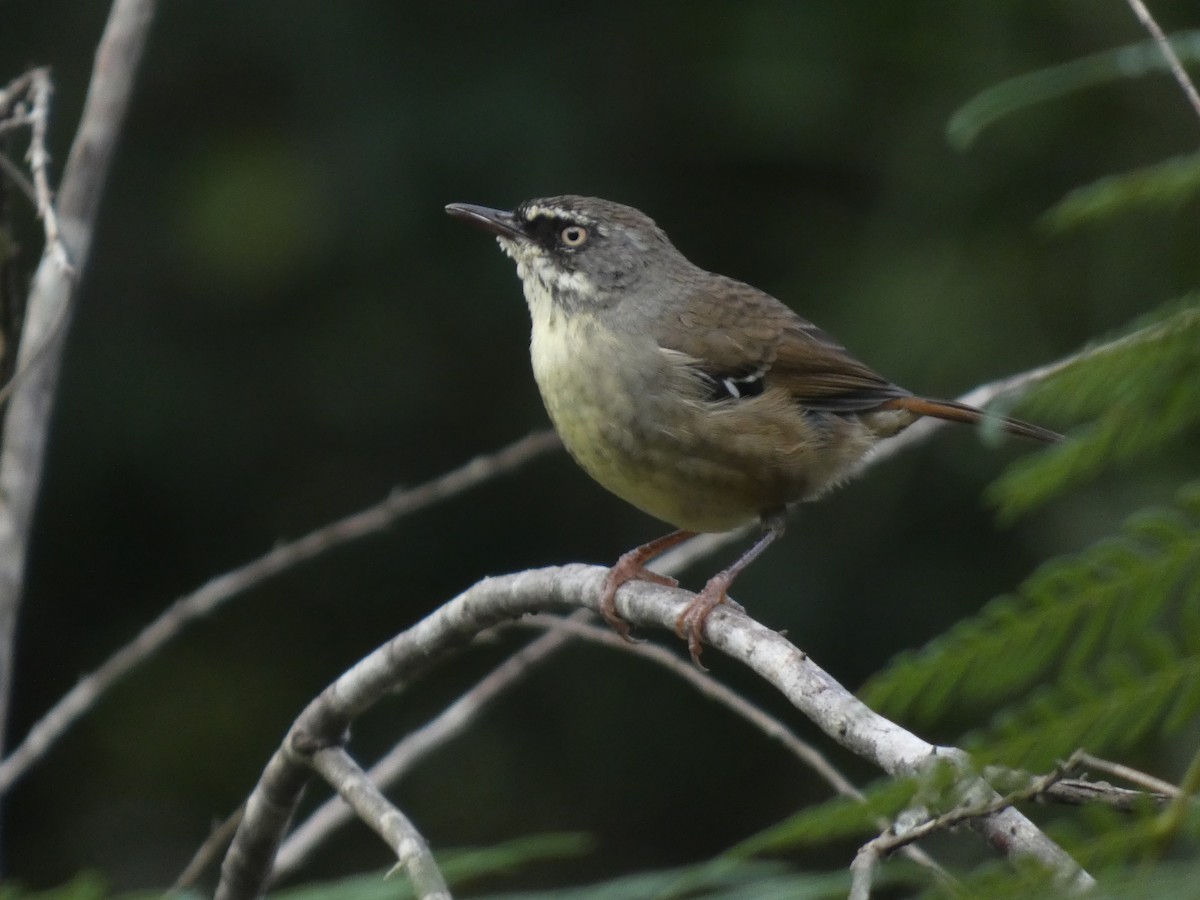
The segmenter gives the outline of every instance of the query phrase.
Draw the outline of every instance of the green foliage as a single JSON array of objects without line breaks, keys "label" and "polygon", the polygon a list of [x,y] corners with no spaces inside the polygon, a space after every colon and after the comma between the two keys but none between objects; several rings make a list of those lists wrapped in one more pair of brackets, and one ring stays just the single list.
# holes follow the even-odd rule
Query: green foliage
[{"label": "green foliage", "polygon": [[95,872],[82,872],[69,882],[46,891],[27,892],[18,885],[10,883],[0,884],[0,900],[102,900],[112,895],[106,878]]},{"label": "green foliage", "polygon": [[1043,215],[1041,224],[1049,233],[1060,233],[1135,210],[1172,211],[1200,195],[1200,154],[1189,154],[1160,162],[1134,171],[1106,177],[1073,191]]},{"label": "green foliage", "polygon": [[[457,890],[466,882],[478,878],[508,875],[540,862],[576,857],[592,850],[592,840],[586,835],[567,833],[555,833],[526,836],[486,848],[449,850],[437,854],[438,865],[450,886]],[[408,880],[400,873],[385,878],[385,873],[372,873],[367,875],[316,885],[310,885],[271,894],[279,900],[399,900],[414,896]]]},{"label": "green foliage", "polygon": [[741,859],[767,853],[777,853],[828,842],[834,840],[877,834],[881,830],[878,821],[891,819],[912,804],[920,783],[916,779],[902,778],[880,781],[864,792],[864,800],[840,796],[820,805],[803,809],[779,823],[748,838],[722,854],[725,859]]},{"label": "green foliage", "polygon": [[[987,88],[958,109],[950,118],[947,128],[948,141],[958,149],[966,149],[984,128],[1003,117],[1032,105],[1061,98],[1073,92],[1154,72],[1166,71],[1167,66],[1160,50],[1152,40],[1105,51],[1066,63],[1018,76]],[[1169,40],[1177,55],[1185,62],[1200,60],[1200,31],[1188,31],[1174,36]]]},{"label": "green foliage", "polygon": [[[977,749],[1010,763],[1044,767],[1082,745],[1097,752],[1129,746],[1153,730],[1172,732],[1193,719],[1200,709],[1200,490],[1199,481],[1182,489],[1174,506],[1134,514],[1120,536],[1097,544],[1077,556],[1049,562],[1034,573],[1015,595],[1000,598],[920,651],[900,658],[863,687],[864,700],[883,712],[927,722],[954,710],[975,712],[1014,700],[974,742]],[[1041,687],[1026,698],[1024,693],[1040,683]]]},{"label": "green foliage", "polygon": [[677,897],[700,897],[725,900],[757,898],[832,898],[845,896],[848,880],[846,873],[794,873],[781,863],[746,861],[717,871],[709,866],[650,871],[621,877],[590,886],[487,895],[486,900],[619,900],[664,900]]},{"label": "green foliage", "polygon": [[[958,890],[951,892],[937,886],[920,895],[923,900],[948,897],[985,898],[989,900],[1028,900],[1032,898],[1055,898],[1072,896],[1051,873],[1035,869],[1020,868],[1016,871],[1007,863],[995,863],[982,867],[962,880]],[[1093,900],[1194,900],[1197,894],[1196,882],[1200,875],[1200,866],[1193,864],[1166,863],[1152,868],[1137,868],[1127,871],[1106,873],[1096,888],[1080,896]]]},{"label": "green foliage", "polygon": [[[979,723],[963,741],[977,763],[997,762],[1043,772],[1081,746],[1096,754],[1120,754],[1195,727],[1200,714],[1200,480],[1180,486],[1172,504],[1133,512],[1118,535],[1043,565],[1013,594],[999,598],[921,650],[900,657],[863,687],[864,700],[886,714],[925,724],[950,719]],[[1186,444],[1200,422],[1200,293],[1189,294],[1131,325],[1128,333],[1095,345],[1103,348],[1068,365],[1024,398],[1032,418],[1077,424],[1066,443],[1017,462],[988,491],[1002,519],[1010,519],[1098,476],[1142,464]],[[1194,854],[1200,835],[1200,818],[1192,805],[1176,803],[1164,810],[1149,802],[1134,814],[1089,808],[1048,826],[1070,854],[1101,879],[1103,897],[1195,897],[1196,864],[1163,865],[1157,861],[1169,850]],[[1160,51],[1148,42],[1010,80],[979,95],[956,114],[949,127],[952,142],[965,147],[986,125],[1019,108],[1106,81],[1163,68]],[[1192,154],[1098,181],[1072,193],[1047,213],[1042,223],[1052,235],[1133,211],[1173,211],[1200,194],[1200,157]],[[1062,892],[1048,873],[997,864],[975,868],[960,886],[965,895],[995,897],[1057,896]],[[1173,38],[1173,47],[1185,59],[1200,59],[1200,31]],[[1199,756],[1188,771],[1192,781],[1200,769]],[[927,896],[944,896],[941,885],[930,888]]]},{"label": "green foliage", "polygon": [[1200,294],[1191,294],[1138,322],[1138,329],[1110,349],[1078,361],[1029,394],[1027,405],[1037,416],[1089,422],[1072,433],[1070,440],[1042,454],[1028,456],[1012,466],[992,488],[988,497],[997,504],[1002,519],[1011,519],[1068,488],[1094,477],[1109,468],[1126,465],[1167,445],[1200,423]]}]

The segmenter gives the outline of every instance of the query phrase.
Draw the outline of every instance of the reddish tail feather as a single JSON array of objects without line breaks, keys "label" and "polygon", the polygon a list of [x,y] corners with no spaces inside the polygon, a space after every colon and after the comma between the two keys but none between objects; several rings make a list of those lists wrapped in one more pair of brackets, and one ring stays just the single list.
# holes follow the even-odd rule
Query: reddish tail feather
[{"label": "reddish tail feather", "polygon": [[1063,441],[1063,436],[1053,431],[1009,417],[989,413],[963,403],[910,396],[893,399],[882,405],[886,408],[901,408],[922,416],[927,416],[960,423],[975,424],[985,421],[997,421],[1008,433],[1046,443],[1057,443]]}]

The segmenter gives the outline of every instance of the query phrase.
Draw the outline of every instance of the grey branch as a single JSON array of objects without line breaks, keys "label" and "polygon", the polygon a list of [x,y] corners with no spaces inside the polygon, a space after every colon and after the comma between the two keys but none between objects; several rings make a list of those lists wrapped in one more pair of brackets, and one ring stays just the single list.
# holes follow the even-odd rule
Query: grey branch
[{"label": "grey branch", "polygon": [[1171,799],[1180,796],[1178,786],[1131,767],[1104,759],[1082,751],[1079,756],[1081,764],[1090,769],[1103,772],[1114,777],[1122,779],[1138,786],[1151,794]]},{"label": "grey branch", "polygon": [[[298,717],[247,803],[246,812],[225,862],[218,897],[222,900],[258,897],[266,884],[276,850],[307,781],[306,759],[324,748],[341,746],[351,722],[394,689],[412,680],[446,652],[465,643],[485,629],[524,614],[564,608],[595,608],[605,569],[572,564],[483,580],[376,650],[324,690]],[[733,609],[719,608],[708,622],[707,635],[710,646],[742,662],[779,690],[798,709],[840,745],[892,775],[917,773],[935,756],[959,759],[961,753],[934,746],[870,710],[785,638]],[[1093,880],[1059,847],[1016,809],[1009,807],[988,814],[974,824],[1000,852],[1013,857],[1036,859],[1074,885],[1087,886]],[[617,598],[618,612],[632,624],[671,630],[691,594],[638,581],[623,587]]]},{"label": "grey branch", "polygon": [[398,860],[396,868],[407,874],[419,900],[449,900],[450,893],[426,842],[409,820],[387,800],[366,774],[343,749],[331,746],[313,754],[312,765],[354,810],[392,849]]},{"label": "grey branch", "polygon": [[[980,802],[972,798],[950,811],[903,828],[892,827],[861,847],[851,865],[852,883],[849,900],[869,900],[872,880],[881,861],[895,850],[965,822],[979,823],[998,813],[1011,810],[1015,803],[1041,795],[1078,765],[1078,753],[1048,774],[1032,780],[1021,788],[1003,796],[987,791],[991,795]],[[1069,879],[1063,875],[1078,875],[1053,866],[1061,884],[1074,881],[1073,887],[1079,889],[1089,885],[1073,877]]]},{"label": "grey branch", "polygon": [[[422,727],[404,737],[368,771],[368,777],[383,790],[394,784],[430,753],[467,729],[495,698],[518,683],[531,668],[546,660],[569,643],[572,637],[569,632],[556,630],[541,636],[513,654]],[[278,851],[272,876],[273,881],[292,873],[302,864],[310,853],[340,827],[353,819],[351,808],[336,797],[320,806],[288,836]],[[570,615],[566,621],[576,621],[589,615],[584,609]]]},{"label": "grey branch", "polygon": [[[756,728],[768,738],[778,742],[802,763],[810,768],[839,795],[866,802],[865,796],[814,746],[801,738],[783,723],[688,661],[660,646],[649,643],[627,641],[610,629],[578,621],[573,615],[565,619],[548,618],[544,623],[536,619],[529,624],[550,629],[550,634],[565,633],[654,662],[684,680],[701,694],[725,707]],[[909,844],[901,849],[908,858],[931,871],[944,882],[955,883],[954,877],[924,851]]]},{"label": "grey branch", "polygon": [[[462,732],[492,699],[515,684],[533,666],[545,661],[571,639],[580,638],[650,660],[684,679],[704,695],[730,709],[772,739],[778,741],[802,762],[815,770],[837,793],[863,800],[863,795],[816,749],[775,718],[671,652],[654,644],[626,642],[609,629],[587,624],[587,611],[580,609],[566,618],[540,617],[527,623],[534,627],[548,629],[548,633],[520,649],[426,725],[408,735],[371,768],[367,775],[383,790],[393,785],[429,752]],[[352,810],[336,797],[323,804],[289,835],[278,850],[272,882],[293,873],[313,850],[338,828],[352,820]],[[933,870],[941,877],[950,877],[929,856],[917,848],[907,847],[903,851],[916,862]]]},{"label": "grey branch", "polygon": [[1171,794],[1122,788],[1103,782],[1075,779],[1065,779],[1046,789],[1040,797],[1045,800],[1072,806],[1093,805],[1104,805],[1121,812],[1130,812],[1144,808],[1149,804],[1162,808],[1178,793],[1177,789]]},{"label": "grey branch", "polygon": [[1200,117],[1200,94],[1184,68],[1177,54],[1159,25],[1142,0],[1128,0],[1129,5],[1141,23],[1151,35],[1158,46],[1167,63],[1169,68],[1198,117]]},{"label": "grey branch", "polygon": [[[0,457],[0,567],[0,723],[4,723],[11,686],[11,664],[17,612],[23,587],[28,540],[41,478],[48,424],[58,379],[63,343],[80,275],[86,266],[97,212],[130,97],[134,78],[155,4],[152,0],[115,0],[99,45],[80,123],[69,154],[56,204],[50,205],[44,148],[32,147],[31,164],[41,214],[52,243],[46,246],[33,280],[17,354],[16,369],[23,374],[11,396],[4,423],[4,444]],[[49,81],[34,79],[34,100],[48,103]],[[45,119],[33,122],[34,138],[44,142]]]}]

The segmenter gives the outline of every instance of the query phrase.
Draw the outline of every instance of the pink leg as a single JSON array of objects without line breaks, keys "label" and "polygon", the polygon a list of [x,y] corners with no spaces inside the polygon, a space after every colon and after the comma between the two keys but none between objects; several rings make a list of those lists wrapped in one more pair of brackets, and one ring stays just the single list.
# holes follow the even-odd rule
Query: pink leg
[{"label": "pink leg", "polygon": [[701,592],[690,601],[676,621],[676,631],[680,638],[686,638],[692,660],[699,668],[704,669],[700,661],[703,635],[708,618],[716,607],[729,601],[726,593],[740,572],[761,555],[766,548],[784,533],[786,522],[784,510],[763,516],[764,533],[742,556],[731,565],[711,578]]},{"label": "pink leg", "polygon": [[694,536],[695,532],[679,530],[642,545],[622,555],[617,562],[608,572],[601,592],[599,605],[602,616],[615,631],[627,640],[631,640],[629,623],[617,613],[615,603],[616,592],[628,581],[637,580],[647,581],[670,587],[679,586],[675,579],[651,571],[645,568],[646,563],[673,547]]}]

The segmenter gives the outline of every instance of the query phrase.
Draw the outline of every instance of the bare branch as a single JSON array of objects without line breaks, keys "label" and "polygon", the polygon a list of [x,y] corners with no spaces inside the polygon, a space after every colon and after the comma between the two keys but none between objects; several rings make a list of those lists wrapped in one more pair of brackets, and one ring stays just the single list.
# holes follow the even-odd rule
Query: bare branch
[{"label": "bare branch", "polygon": [[[631,643],[607,627],[599,627],[577,619],[574,614],[564,620],[550,617],[521,623],[533,627],[550,629],[551,634],[564,633],[654,662],[690,684],[702,695],[726,707],[758,729],[767,737],[780,743],[794,756],[810,768],[839,795],[865,802],[866,798],[816,747],[801,738],[783,723],[688,661],[660,646],[648,643]],[[905,846],[902,851],[914,862],[933,871],[940,879],[950,882],[956,880],[926,852],[917,847]]]},{"label": "bare branch", "polygon": [[[23,586],[28,540],[41,477],[48,424],[59,373],[63,340],[79,278],[88,258],[96,215],[132,90],[133,81],[155,5],[153,0],[115,0],[99,45],[81,119],[63,175],[55,220],[45,171],[47,156],[35,147],[31,162],[40,209],[51,243],[46,246],[33,281],[17,355],[17,370],[28,370],[10,399],[4,425],[4,445],[0,457],[0,493],[6,501],[0,507],[0,729],[4,723],[10,693],[16,618]],[[44,141],[45,118],[33,125],[35,142]],[[35,99],[48,103],[48,78],[35,92]],[[29,362],[36,359],[38,364],[30,370]]]},{"label": "bare branch", "polygon": [[[409,682],[449,650],[468,641],[484,629],[523,614],[567,607],[586,607],[594,610],[606,569],[573,565],[484,579],[366,657],[322,692],[298,717],[247,803],[246,812],[225,862],[218,897],[223,900],[258,896],[269,877],[272,858],[307,780],[305,759],[324,748],[340,745],[352,721],[401,684]],[[962,752],[934,746],[872,711],[779,634],[733,609],[718,608],[707,624],[707,640],[712,647],[740,661],[786,695],[787,699],[839,744],[890,774],[911,774],[923,770],[933,759],[961,762]],[[1020,812],[1009,807],[981,818],[975,825],[992,844],[1009,856],[1034,858],[1078,887],[1093,883],[1089,875]],[[671,630],[691,594],[639,581],[623,586],[617,597],[618,613],[634,624]]]},{"label": "bare branch", "polygon": [[217,900],[229,900],[233,898],[257,898],[263,893],[265,873],[269,872],[282,835],[292,817],[307,780],[308,768],[290,757],[285,747],[275,752],[264,770],[258,784],[246,803],[232,843],[224,858],[221,869],[221,879],[215,896]]},{"label": "bare branch", "polygon": [[[513,654],[421,728],[409,734],[399,742],[369,770],[368,777],[383,790],[393,785],[417,763],[443,744],[464,732],[495,698],[518,683],[530,669],[544,661],[568,643],[572,636],[569,632],[556,630],[541,636]],[[275,881],[292,873],[302,865],[310,853],[340,827],[352,820],[352,810],[337,797],[323,804],[292,832],[282,844],[277,855],[271,879]],[[578,621],[591,616],[586,610],[578,610],[564,621]]]},{"label": "bare branch", "polygon": [[521,624],[567,634],[651,661],[682,679],[703,696],[729,709],[758,729],[767,737],[780,743],[799,760],[810,768],[838,794],[862,800],[862,793],[831,764],[821,752],[798,736],[781,722],[718,681],[709,674],[662,646],[646,642],[630,643],[608,627],[600,627],[568,618],[540,617]]},{"label": "bare branch", "polygon": [[[543,661],[572,638],[579,638],[651,660],[678,675],[706,696],[727,707],[786,748],[828,782],[836,792],[862,801],[863,795],[819,751],[780,722],[711,677],[664,648],[648,643],[628,643],[610,630],[588,624],[586,611],[580,610],[563,619],[555,617],[539,618],[520,623],[549,630],[547,634],[518,651],[422,728],[410,734],[369,770],[369,778],[384,790],[404,776],[412,766],[432,750],[461,733],[492,699],[521,679],[531,667]],[[352,819],[351,809],[337,798],[324,803],[288,836],[279,849],[271,881],[293,874],[309,854],[335,831]],[[904,848],[913,860],[936,871],[940,877],[951,877],[920,848]],[[181,881],[178,886],[187,886],[191,881]]]},{"label": "bare branch", "polygon": [[1122,812],[1130,812],[1143,807],[1148,803],[1164,807],[1170,798],[1164,794],[1116,787],[1106,782],[1098,782],[1076,779],[1064,779],[1046,789],[1039,799],[1074,806],[1100,804]]},{"label": "bare branch", "polygon": [[1129,5],[1139,20],[1156,42],[1172,73],[1199,118],[1200,116],[1200,94],[1188,75],[1166,36],[1142,0],[1128,0]]},{"label": "bare branch", "polygon": [[20,168],[5,155],[0,152],[0,169],[32,203],[36,204],[36,192],[33,184]]},{"label": "bare branch", "polygon": [[1179,797],[1179,790],[1175,785],[1128,766],[1101,758],[1082,751],[1078,757],[1082,765],[1136,785],[1147,791],[1170,798]]},{"label": "bare branch", "polygon": [[32,71],[28,71],[13,79],[10,83],[0,90],[0,115],[7,115],[17,107],[27,92],[32,81]]},{"label": "bare branch", "polygon": [[[862,846],[851,863],[852,883],[849,900],[869,900],[871,883],[878,866],[886,856],[895,850],[962,823],[983,818],[1011,809],[1014,804],[1040,795],[1062,779],[1070,771],[1078,766],[1080,753],[1076,754],[1046,775],[1032,780],[1025,786],[1001,797],[995,795],[984,803],[968,802],[945,813],[909,827],[890,829]],[[1055,870],[1061,879],[1065,873],[1060,869]],[[1076,881],[1075,887],[1083,886]]]},{"label": "bare branch", "polygon": [[239,807],[236,811],[215,825],[209,835],[197,850],[171,887],[171,892],[181,891],[193,887],[210,865],[221,859],[232,840],[244,812],[244,807]]},{"label": "bare branch", "polygon": [[[71,263],[67,249],[63,244],[48,175],[50,157],[46,147],[46,137],[49,119],[52,87],[48,68],[39,68],[32,71],[30,88],[31,104],[28,116],[31,129],[31,137],[28,156],[33,183],[38,214],[43,223],[45,238],[44,253],[51,257],[59,270],[68,276],[75,276],[77,272]],[[114,139],[119,130],[119,125],[114,130]]]},{"label": "bare branch", "polygon": [[392,849],[398,860],[395,870],[402,869],[407,873],[419,900],[450,900],[450,893],[425,840],[404,814],[387,800],[366,774],[345,751],[339,748],[327,748],[313,754],[312,765],[353,808],[360,819],[368,824]]},{"label": "bare branch", "polygon": [[249,563],[211,579],[196,590],[180,598],[97,669],[81,679],[30,730],[24,739],[0,765],[0,796],[5,792],[83,715],[92,708],[105,691],[181,633],[191,623],[212,613],[228,600],[255,587],[271,577],[347,543],[380,532],[404,516],[466,490],[500,474],[514,470],[535,457],[559,445],[556,435],[547,430],[528,436],[495,453],[479,457],[435,479],[409,491],[397,491],[379,503],[324,526],[292,542],[282,544]]}]

